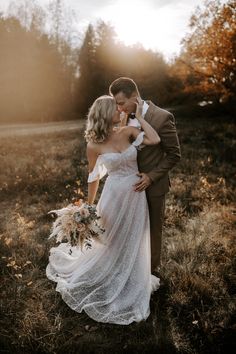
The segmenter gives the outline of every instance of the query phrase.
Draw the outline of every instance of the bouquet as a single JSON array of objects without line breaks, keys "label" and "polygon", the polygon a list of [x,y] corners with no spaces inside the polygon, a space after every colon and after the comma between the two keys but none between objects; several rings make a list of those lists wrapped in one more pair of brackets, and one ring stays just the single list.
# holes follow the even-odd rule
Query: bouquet
[{"label": "bouquet", "polygon": [[80,201],[68,205],[64,208],[56,210],[52,210],[47,213],[55,213],[57,217],[52,226],[51,233],[48,238],[56,237],[56,242],[61,242],[65,240],[72,246],[80,246],[82,251],[84,245],[87,249],[92,247],[92,242],[93,238],[97,238],[97,240],[101,242],[102,241],[98,238],[106,231],[100,226],[98,221],[100,218],[97,214],[95,205],[89,205],[85,203],[81,199]]}]

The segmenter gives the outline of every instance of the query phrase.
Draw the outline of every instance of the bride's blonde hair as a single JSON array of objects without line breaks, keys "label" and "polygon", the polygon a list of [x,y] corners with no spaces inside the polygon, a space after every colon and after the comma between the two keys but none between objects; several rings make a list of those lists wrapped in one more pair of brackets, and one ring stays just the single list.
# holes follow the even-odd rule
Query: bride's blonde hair
[{"label": "bride's blonde hair", "polygon": [[104,95],[97,98],[92,105],[89,110],[87,118],[87,124],[85,132],[85,138],[87,142],[91,141],[96,143],[100,143],[104,141],[107,137],[110,129],[112,125],[112,119],[116,110],[116,103],[113,97],[106,95]]}]

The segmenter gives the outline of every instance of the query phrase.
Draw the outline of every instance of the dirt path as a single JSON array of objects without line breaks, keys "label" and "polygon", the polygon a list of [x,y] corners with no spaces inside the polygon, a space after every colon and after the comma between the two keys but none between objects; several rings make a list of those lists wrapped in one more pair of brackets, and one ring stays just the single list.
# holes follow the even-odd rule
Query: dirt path
[{"label": "dirt path", "polygon": [[29,135],[47,133],[64,131],[82,129],[85,125],[85,121],[79,120],[73,120],[71,121],[52,122],[48,123],[35,123],[13,124],[0,125],[0,137],[5,137],[25,135]]}]

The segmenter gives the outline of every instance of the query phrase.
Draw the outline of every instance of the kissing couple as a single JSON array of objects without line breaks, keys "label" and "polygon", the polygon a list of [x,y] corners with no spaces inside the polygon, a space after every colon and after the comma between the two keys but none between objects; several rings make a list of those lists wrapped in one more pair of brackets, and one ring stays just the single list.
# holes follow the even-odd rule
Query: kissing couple
[{"label": "kissing couple", "polygon": [[[82,252],[76,247],[68,247],[68,243],[62,243],[58,246],[50,249],[49,262],[46,269],[47,278],[57,283],[56,291],[60,292],[63,299],[72,310],[79,312],[85,311],[92,319],[98,322],[126,325],[147,319],[150,314],[150,295],[160,287],[160,280],[157,275],[161,262],[162,231],[165,208],[165,198],[170,186],[169,172],[179,160],[181,156],[180,147],[173,114],[157,106],[152,102],[141,98],[137,85],[131,78],[121,77],[111,83],[109,90],[110,95],[99,96],[89,109],[85,134],[85,138],[87,142],[88,176],[88,190],[87,203],[92,205],[95,201],[100,179],[107,175],[101,195],[96,206],[97,213],[105,230],[103,236],[104,244],[94,240],[92,248]],[[68,253],[69,248],[73,251]]]}]

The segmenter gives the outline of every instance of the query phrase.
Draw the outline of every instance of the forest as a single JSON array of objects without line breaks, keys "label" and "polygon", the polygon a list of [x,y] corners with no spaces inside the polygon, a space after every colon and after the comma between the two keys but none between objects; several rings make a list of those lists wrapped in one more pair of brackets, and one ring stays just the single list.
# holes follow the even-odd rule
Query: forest
[{"label": "forest", "polygon": [[235,113],[236,71],[236,48],[235,44],[236,28],[236,18],[235,1],[231,0],[222,5],[220,1],[205,1],[204,7],[198,7],[189,21],[189,31],[182,40],[181,53],[168,62],[161,53],[146,50],[140,45],[126,46],[121,42],[117,41],[113,27],[101,20],[94,24],[89,24],[84,34],[79,33],[73,26],[76,20],[72,10],[66,10],[62,0],[55,0],[50,2],[47,9],[43,8],[35,1],[25,0],[24,2],[12,1],[6,14],[0,14],[0,45],[1,49],[0,66],[0,122],[44,122],[85,118],[89,107],[97,96],[108,93],[109,84],[116,78],[120,76],[132,77],[137,83],[144,98],[149,99],[163,107],[168,107],[189,104],[213,105]]},{"label": "forest", "polygon": [[[236,352],[236,245],[235,241],[236,211],[236,166],[235,162],[236,150],[235,108],[236,98],[236,1],[204,1],[202,7],[197,7],[189,21],[189,32],[183,37],[181,53],[169,61],[160,53],[144,49],[141,45],[127,46],[117,40],[114,29],[102,20],[88,26],[83,35],[75,29],[76,18],[62,0],[53,0],[44,8],[35,0],[12,1],[7,12],[0,14],[0,247],[0,353],[19,354],[110,354],[138,353],[181,354],[232,354]],[[55,246],[54,240],[48,240],[53,220],[48,212],[85,198],[87,194],[88,165],[84,135],[85,120],[90,105],[97,96],[108,93],[109,83],[119,76],[130,76],[137,82],[142,98],[150,100],[174,114],[182,155],[180,162],[170,171],[171,189],[167,196],[163,233],[162,267],[160,271],[161,287],[150,299],[151,312],[147,320],[125,326],[94,322],[85,312],[78,313],[67,306],[45,273],[51,247]],[[102,179],[95,203],[97,203],[104,184]]]}]

